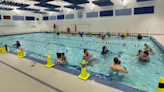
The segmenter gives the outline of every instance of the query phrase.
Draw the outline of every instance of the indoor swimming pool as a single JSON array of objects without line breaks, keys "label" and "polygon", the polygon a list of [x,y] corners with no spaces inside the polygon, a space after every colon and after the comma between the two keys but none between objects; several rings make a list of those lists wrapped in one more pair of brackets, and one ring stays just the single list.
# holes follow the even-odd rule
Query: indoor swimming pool
[{"label": "indoor swimming pool", "polygon": [[[60,53],[64,52],[67,59],[69,63],[69,65],[63,67],[65,67],[78,71],[82,70],[81,69],[81,64],[84,53],[84,49],[88,49],[88,53],[93,53],[93,57],[98,59],[99,61],[98,62],[94,62],[94,66],[86,66],[89,73],[94,76],[105,79],[106,80],[112,80],[112,78],[105,75],[107,74],[111,71],[110,66],[110,65],[114,63],[112,58],[116,57],[121,61],[121,65],[126,68],[129,73],[124,77],[122,81],[116,81],[116,82],[132,87],[136,86],[138,90],[139,89],[150,92],[156,92],[157,88],[158,88],[159,80],[161,76],[164,76],[163,72],[164,70],[164,56],[163,54],[154,42],[147,37],[144,37],[143,40],[137,40],[136,37],[128,37],[123,39],[115,36],[107,37],[104,39],[99,38],[96,36],[91,36],[83,35],[83,38],[79,35],[75,35],[75,36],[63,34],[58,35],[54,33],[49,34],[43,33],[33,33],[29,34],[22,34],[18,35],[2,36],[0,38],[0,44],[5,44],[9,47],[11,52],[16,52],[19,50],[11,46],[17,42],[15,41],[19,41],[24,50],[25,54],[28,56],[45,61],[48,58],[44,56],[51,52],[51,57],[53,62],[55,62],[56,56],[57,58],[56,53]],[[145,63],[139,62],[136,55],[135,57],[133,57],[128,54],[137,54],[139,49],[140,50],[144,51],[144,44],[147,44],[152,47],[153,50],[156,54],[149,53],[150,61],[151,62]],[[101,56],[102,47],[106,45],[109,51],[113,52],[113,54],[110,54],[105,57]],[[138,77],[133,76],[138,74]],[[109,41],[109,44],[105,43]],[[133,61],[138,61],[137,63]],[[139,46],[134,46],[137,45]]]}]

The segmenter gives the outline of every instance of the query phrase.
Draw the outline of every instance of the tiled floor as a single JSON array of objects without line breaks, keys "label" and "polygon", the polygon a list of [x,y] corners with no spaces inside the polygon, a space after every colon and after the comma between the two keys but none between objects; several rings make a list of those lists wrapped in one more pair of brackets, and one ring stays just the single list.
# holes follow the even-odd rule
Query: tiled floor
[{"label": "tiled floor", "polygon": [[[124,92],[117,89],[112,88],[108,86],[103,85],[89,80],[85,81],[80,79],[79,80],[77,76],[58,70],[53,68],[47,68],[43,65],[38,63],[34,64],[34,62],[30,60],[23,58],[19,58],[15,55],[8,53],[3,53],[5,54],[0,54],[0,92],[103,92]],[[36,65],[32,67],[31,65]]]}]

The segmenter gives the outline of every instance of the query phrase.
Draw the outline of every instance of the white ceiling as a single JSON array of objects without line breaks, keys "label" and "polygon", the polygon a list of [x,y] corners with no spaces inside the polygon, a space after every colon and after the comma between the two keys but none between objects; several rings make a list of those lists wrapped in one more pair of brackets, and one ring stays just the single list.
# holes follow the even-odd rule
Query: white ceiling
[{"label": "white ceiling", "polygon": [[[45,11],[43,10],[48,8],[43,7],[45,8],[41,7],[34,6],[34,4],[38,4],[39,2],[32,1],[26,0],[5,0],[8,1],[17,2],[25,4],[30,4],[30,6],[26,8],[40,9],[41,12],[47,12],[49,11]],[[61,0],[56,0],[54,1],[46,2],[50,4],[62,6],[61,8],[63,9],[67,9],[69,10],[71,9],[65,8],[62,7],[66,5],[70,5],[72,4]],[[19,8],[14,6],[2,5],[0,3],[0,7],[14,8],[15,11],[17,9],[15,8]],[[115,5],[118,4],[122,4],[122,0],[111,0]],[[136,0],[123,0],[125,4],[126,3],[136,2]],[[90,2],[91,3],[87,4],[84,5],[84,4],[78,6],[83,6],[91,4],[92,4],[93,6],[92,1],[98,1],[96,0],[87,0],[90,1]],[[97,8],[98,6],[95,5]]]}]

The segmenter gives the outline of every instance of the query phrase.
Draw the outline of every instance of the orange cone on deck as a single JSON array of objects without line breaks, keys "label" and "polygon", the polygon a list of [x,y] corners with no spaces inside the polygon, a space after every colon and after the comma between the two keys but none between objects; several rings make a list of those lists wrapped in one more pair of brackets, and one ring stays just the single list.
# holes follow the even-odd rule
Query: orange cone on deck
[{"label": "orange cone on deck", "polygon": [[90,74],[87,74],[87,70],[85,66],[85,60],[82,60],[82,63],[81,74],[77,77],[83,79],[83,80],[87,80],[89,78]]},{"label": "orange cone on deck", "polygon": [[158,87],[157,92],[164,92],[164,77],[161,77],[159,83]]}]

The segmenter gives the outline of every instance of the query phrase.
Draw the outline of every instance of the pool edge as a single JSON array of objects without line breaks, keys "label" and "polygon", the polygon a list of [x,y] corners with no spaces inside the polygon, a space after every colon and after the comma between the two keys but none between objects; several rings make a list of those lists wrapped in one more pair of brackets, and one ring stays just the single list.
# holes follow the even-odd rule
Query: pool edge
[{"label": "pool edge", "polygon": [[[113,81],[102,79],[98,77],[94,76],[91,75],[89,78],[89,80],[102,84],[116,89],[126,92],[148,92],[146,91],[141,91],[143,90],[136,89],[132,87],[118,83]],[[79,72],[68,68],[58,65],[56,65],[51,68],[53,68],[66,72],[74,75],[77,76],[81,73]],[[27,57],[23,57],[25,58],[36,62],[41,64],[46,65],[46,62],[32,57],[26,56]],[[9,52],[10,53],[16,55],[18,54],[15,52],[11,52],[13,51]]]},{"label": "pool edge", "polygon": [[160,49],[164,54],[164,46],[153,37],[151,35],[150,39],[159,47],[157,48],[161,48]]}]

